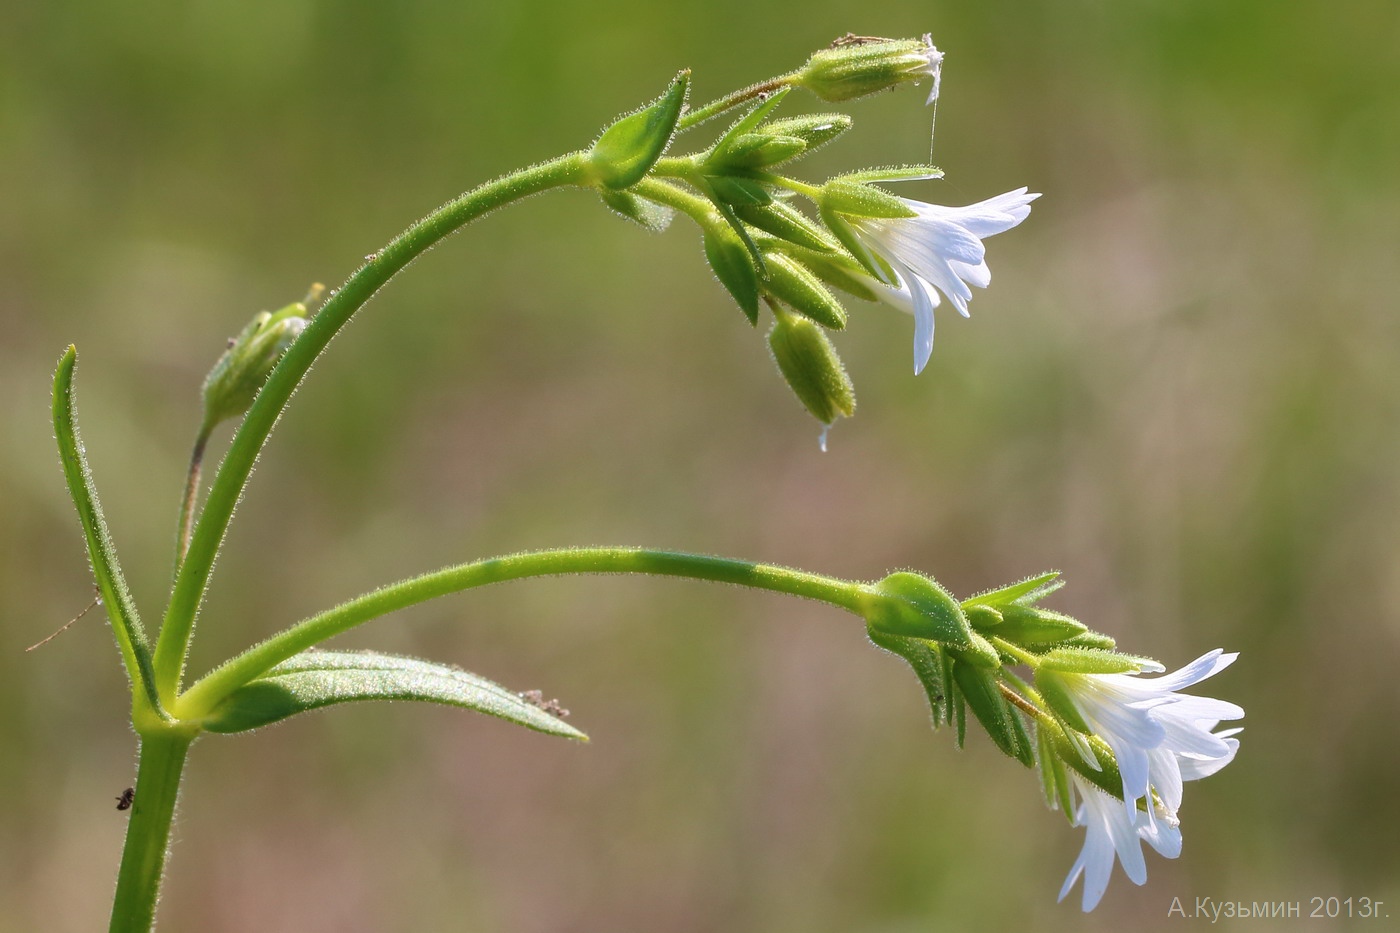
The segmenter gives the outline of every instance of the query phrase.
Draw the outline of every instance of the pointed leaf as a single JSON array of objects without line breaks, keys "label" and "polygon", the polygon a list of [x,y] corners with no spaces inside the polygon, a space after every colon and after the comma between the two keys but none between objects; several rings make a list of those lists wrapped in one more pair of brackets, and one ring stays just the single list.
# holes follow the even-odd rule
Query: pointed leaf
[{"label": "pointed leaf", "polygon": [[76,361],[76,348],[70,345],[60,361],[54,377],[52,415],[64,475],[83,528],[89,559],[103,604],[106,608],[133,687],[144,692],[151,706],[159,708],[147,637],[126,583],[97,495],[76,422],[73,383]]},{"label": "pointed leaf", "polygon": [[872,643],[885,650],[904,658],[909,664],[925,689],[934,729],[948,721],[949,696],[945,689],[941,651],[925,640],[887,634],[868,626],[867,633]]},{"label": "pointed leaf", "polygon": [[1025,604],[1036,601],[1064,585],[1059,579],[1060,571],[1052,571],[1017,583],[978,594],[962,603],[965,608],[975,605],[997,606],[1013,602]]},{"label": "pointed leaf", "polygon": [[497,684],[457,668],[404,657],[376,653],[309,651],[290,658],[238,689],[221,701],[201,724],[207,731],[221,733],[248,731],[308,711],[340,703],[377,700],[406,700],[437,703],[472,709],[541,732],[583,740],[587,737],[555,716]]}]

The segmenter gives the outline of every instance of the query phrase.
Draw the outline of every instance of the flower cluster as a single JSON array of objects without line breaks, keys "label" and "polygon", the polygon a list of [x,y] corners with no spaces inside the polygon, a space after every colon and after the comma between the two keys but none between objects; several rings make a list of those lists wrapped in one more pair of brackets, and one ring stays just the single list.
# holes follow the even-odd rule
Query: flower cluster
[{"label": "flower cluster", "polygon": [[[1039,771],[1048,802],[1086,832],[1084,845],[1059,894],[1062,900],[1082,876],[1084,911],[1092,910],[1103,896],[1116,861],[1135,885],[1146,881],[1143,841],[1168,859],[1179,856],[1182,844],[1179,813],[1184,782],[1205,778],[1231,763],[1239,747],[1238,728],[1219,730],[1220,723],[1244,717],[1238,704],[1182,692],[1227,668],[1238,655],[1214,649],[1177,671],[1150,678],[1142,675],[1165,670],[1152,660],[1118,653],[1113,640],[1060,613],[1043,608],[1038,602],[1061,585],[1053,573],[958,602],[927,577],[901,572],[869,587],[864,613],[872,642],[908,660],[928,692],[935,726],[956,723],[960,745],[968,709],[1002,751]],[[1029,668],[1034,674],[1030,683],[1015,674],[1013,667]]]},{"label": "flower cluster", "polygon": [[[849,317],[838,291],[860,300],[882,302],[914,315],[914,373],[922,372],[932,354],[935,308],[946,299],[965,317],[973,286],[984,288],[991,282],[983,240],[1014,227],[1027,217],[1036,195],[1023,188],[964,207],[948,207],[890,194],[882,183],[942,177],[937,167],[920,165],[845,173],[816,186],[786,175],[786,166],[843,134],[853,123],[846,114],[826,113],[780,118],[773,115],[792,88],[803,88],[826,102],[838,102],[927,79],[930,104],[939,96],[944,55],[929,40],[900,40],[847,36],[813,55],[801,70],[756,87],[753,106],[707,147],[687,155],[671,155],[676,136],[744,98],[744,93],[687,112],[688,75],[682,74],[653,105],[623,117],[601,135],[588,155],[592,181],[610,208],[654,230],[666,225],[675,213],[685,214],[700,227],[709,266],[753,325],[766,305],[775,320],[770,342],[779,370],[805,408],[826,427],[854,412],[854,388],[825,332],[844,329]],[[796,198],[808,199],[817,218],[792,205]],[[795,327],[793,316],[806,317],[816,328]]]}]

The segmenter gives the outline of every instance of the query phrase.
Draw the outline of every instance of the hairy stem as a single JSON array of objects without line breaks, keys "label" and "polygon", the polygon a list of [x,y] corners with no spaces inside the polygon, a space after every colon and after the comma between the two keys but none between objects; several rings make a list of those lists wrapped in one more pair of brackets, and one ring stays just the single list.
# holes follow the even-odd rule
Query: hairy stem
[{"label": "hairy stem", "polygon": [[278,362],[243,420],[213,480],[203,510],[194,525],[186,557],[178,570],[154,655],[158,692],[168,702],[179,690],[193,626],[217,555],[235,508],[259,454],[287,402],[319,354],[344,324],[384,285],[415,258],[469,222],[498,207],[555,187],[587,183],[587,165],[582,153],[572,153],[494,180],[466,193],[423,218],[367,260],[323,306]]},{"label": "hairy stem", "polygon": [[863,584],[771,565],[693,554],[619,547],[566,549],[523,553],[463,564],[415,577],[372,592],[304,620],[219,667],[192,686],[176,703],[179,717],[195,721],[206,715],[221,699],[281,661],[367,621],[434,598],[485,585],[523,578],[579,574],[650,574],[720,582],[785,593],[824,602],[859,614],[865,597]]},{"label": "hairy stem", "polygon": [[680,132],[695,126],[751,100],[764,98],[790,84],[797,73],[793,72],[763,81],[733,92],[697,109],[691,110],[682,115],[677,124],[676,131]]},{"label": "hairy stem", "polygon": [[142,736],[137,781],[131,809],[109,929],[110,933],[148,933],[153,928],[156,908],[168,850],[172,821],[182,773],[192,736],[183,731],[162,730]]},{"label": "hairy stem", "polygon": [[204,456],[211,433],[211,426],[205,424],[200,430],[193,445],[181,507],[177,533],[177,549],[173,571],[176,578],[189,550],[193,519],[198,497]]}]

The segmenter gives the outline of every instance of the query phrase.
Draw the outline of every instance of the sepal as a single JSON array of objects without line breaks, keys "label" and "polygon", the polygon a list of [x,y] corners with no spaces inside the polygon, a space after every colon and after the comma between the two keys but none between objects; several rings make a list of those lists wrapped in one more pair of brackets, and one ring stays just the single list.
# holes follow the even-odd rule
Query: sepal
[{"label": "sepal", "polygon": [[675,214],[673,209],[642,198],[628,191],[613,190],[604,188],[599,190],[600,197],[607,206],[618,214],[654,232],[660,232],[668,227]]},{"label": "sepal", "polygon": [[762,284],[766,291],[803,315],[829,329],[836,330],[844,329],[848,317],[843,306],[810,270],[784,255],[771,252],[765,255],[765,277]]},{"label": "sepal", "polygon": [[[252,404],[258,392],[282,355],[309,322],[307,302],[296,302],[273,312],[260,312],[229,345],[204,380],[201,391],[204,413],[203,427],[207,430],[222,422],[243,415]],[[319,285],[313,288],[307,300],[318,298],[321,289]]]},{"label": "sepal", "polygon": [[627,188],[643,178],[665,151],[674,135],[677,122],[684,108],[689,84],[689,71],[681,71],[657,101],[616,121],[603,132],[586,155],[596,178],[602,185],[612,189]]}]

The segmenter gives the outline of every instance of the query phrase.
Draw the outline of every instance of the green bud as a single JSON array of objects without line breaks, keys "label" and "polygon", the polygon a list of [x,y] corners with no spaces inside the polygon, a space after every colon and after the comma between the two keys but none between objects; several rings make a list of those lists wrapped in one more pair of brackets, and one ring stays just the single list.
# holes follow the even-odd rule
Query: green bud
[{"label": "green bud", "polygon": [[[278,360],[307,324],[308,311],[306,302],[297,302],[271,313],[264,311],[255,316],[238,336],[230,340],[228,347],[205,378],[202,388],[205,431],[222,422],[244,415]],[[324,287],[317,284],[312,289],[306,301],[316,301]]]},{"label": "green bud", "polygon": [[741,177],[718,175],[706,177],[711,192],[717,201],[734,206],[761,206],[769,204],[772,200],[771,194],[758,182]]},{"label": "green bud", "polygon": [[735,205],[735,213],[741,220],[782,240],[816,252],[828,252],[836,248],[837,244],[820,228],[799,211],[780,201],[774,200],[765,205]]},{"label": "green bud", "polygon": [[809,269],[779,253],[769,253],[765,257],[766,275],[761,286],[765,291],[825,327],[839,331],[845,327],[847,316],[843,306]]},{"label": "green bud", "polygon": [[807,148],[805,141],[795,137],[756,132],[743,135],[732,142],[722,153],[709,157],[704,164],[705,171],[715,174],[722,174],[726,172],[761,169],[787,161],[804,153]]},{"label": "green bud", "polygon": [[1087,626],[1076,620],[1060,613],[1031,606],[1013,604],[1002,607],[1000,611],[1003,623],[996,633],[1011,642],[1027,647],[1046,647],[1065,642],[1088,631]]},{"label": "green bud", "polygon": [[1062,647],[1073,647],[1095,649],[1106,651],[1114,651],[1116,647],[1116,640],[1106,635],[1092,631],[1087,631],[1063,643]]},{"label": "green bud", "polygon": [[641,180],[666,150],[674,134],[676,125],[685,104],[690,72],[682,71],[657,101],[616,121],[602,133],[587,155],[595,176],[602,185],[614,189],[626,188]]},{"label": "green bud", "polygon": [[943,55],[931,43],[927,34],[922,41],[849,36],[835,41],[832,46],[814,53],[798,73],[794,83],[805,88],[827,102],[838,102],[867,95],[926,77],[932,78],[931,103],[938,94],[939,72]]},{"label": "green bud", "polygon": [[791,137],[801,140],[805,145],[804,155],[813,151],[838,137],[850,128],[853,122],[849,115],[837,113],[830,113],[788,117],[772,121],[759,128],[758,132],[783,137]]},{"label": "green bud", "polygon": [[779,312],[768,338],[771,351],[778,368],[801,403],[822,424],[829,426],[839,417],[851,417],[855,409],[854,388],[834,348],[823,330],[804,317]]},{"label": "green bud", "polygon": [[824,282],[858,298],[869,301],[878,301],[880,297],[875,290],[875,281],[863,267],[843,252],[830,249],[821,252],[799,246],[789,241],[769,241],[773,247],[798,260]]},{"label": "green bud", "polygon": [[1002,621],[1002,616],[998,611],[988,606],[976,605],[968,605],[964,602],[963,607],[964,612],[975,632],[994,635],[999,634]]},{"label": "green bud", "polygon": [[704,231],[704,248],[706,257],[716,276],[728,291],[752,324],[756,325],[758,318],[759,286],[758,274],[748,247],[730,227],[717,222]]}]

